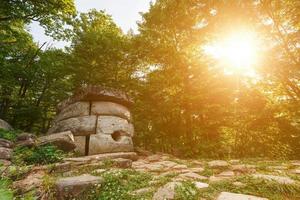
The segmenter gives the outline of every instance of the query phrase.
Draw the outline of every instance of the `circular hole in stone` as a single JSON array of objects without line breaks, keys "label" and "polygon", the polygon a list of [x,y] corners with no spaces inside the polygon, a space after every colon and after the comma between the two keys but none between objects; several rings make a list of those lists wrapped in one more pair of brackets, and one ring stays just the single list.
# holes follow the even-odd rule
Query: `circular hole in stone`
[{"label": "circular hole in stone", "polygon": [[111,134],[111,135],[114,141],[120,141],[122,136],[121,131],[116,131]]}]

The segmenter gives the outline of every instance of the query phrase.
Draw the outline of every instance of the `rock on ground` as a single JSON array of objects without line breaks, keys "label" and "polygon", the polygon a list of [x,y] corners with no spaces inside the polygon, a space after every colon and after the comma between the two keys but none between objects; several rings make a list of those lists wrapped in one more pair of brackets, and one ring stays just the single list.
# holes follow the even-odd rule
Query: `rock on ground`
[{"label": "rock on ground", "polygon": [[156,192],[153,197],[153,200],[171,200],[175,198],[176,191],[175,190],[177,186],[181,186],[181,183],[179,182],[170,182],[165,185],[159,188]]},{"label": "rock on ground", "polygon": [[275,181],[281,184],[294,184],[295,182],[294,180],[288,177],[280,176],[271,175],[259,174],[254,174],[253,177],[256,178],[260,178],[271,181]]},{"label": "rock on ground", "polygon": [[223,192],[217,197],[217,200],[268,200],[265,198],[249,195],[239,194],[235,193]]},{"label": "rock on ground", "polygon": [[201,175],[191,172],[186,172],[188,173],[181,174],[177,177],[180,178],[181,178],[185,180],[205,180],[208,178],[204,176],[201,176]]},{"label": "rock on ground", "polygon": [[87,174],[85,174],[80,176],[63,178],[59,179],[56,183],[57,195],[57,199],[60,200],[71,199],[78,196],[87,189],[101,184],[104,180],[100,177],[94,176]]},{"label": "rock on ground", "polygon": [[216,160],[208,162],[209,167],[214,168],[219,168],[228,167],[229,165],[227,161],[219,160]]},{"label": "rock on ground", "polygon": [[223,177],[231,177],[235,176],[234,172],[232,171],[226,171],[222,172],[216,176]]},{"label": "rock on ground", "polygon": [[43,179],[42,181],[44,175],[46,174],[44,171],[40,170],[41,171],[36,171],[31,173],[25,178],[21,180],[17,181],[16,180],[13,184],[13,188],[19,193],[24,193],[28,192],[32,190],[36,190],[40,188],[42,184]]},{"label": "rock on ground", "polygon": [[3,147],[0,147],[0,159],[10,160],[12,155],[12,149]]},{"label": "rock on ground", "polygon": [[64,161],[77,162],[82,162],[89,163],[94,162],[101,161],[109,159],[113,159],[120,158],[129,159],[134,161],[137,160],[137,154],[134,152],[119,152],[117,153],[107,153],[95,155],[89,156],[78,157],[72,158],[65,158]]},{"label": "rock on ground", "polygon": [[12,126],[10,125],[5,121],[1,119],[0,120],[0,129],[8,130],[12,130],[14,128],[10,127]]},{"label": "rock on ground", "polygon": [[13,147],[13,143],[11,141],[4,139],[0,138],[0,147],[11,148]]},{"label": "rock on ground", "polygon": [[71,151],[75,149],[76,147],[75,142],[74,144],[74,139],[73,135],[71,131],[67,131],[65,132],[57,133],[40,137],[37,141],[37,145],[40,146],[47,144],[51,144],[62,150],[67,151]]},{"label": "rock on ground", "polygon": [[209,186],[209,184],[200,182],[194,182],[195,187],[198,189],[208,188]]}]

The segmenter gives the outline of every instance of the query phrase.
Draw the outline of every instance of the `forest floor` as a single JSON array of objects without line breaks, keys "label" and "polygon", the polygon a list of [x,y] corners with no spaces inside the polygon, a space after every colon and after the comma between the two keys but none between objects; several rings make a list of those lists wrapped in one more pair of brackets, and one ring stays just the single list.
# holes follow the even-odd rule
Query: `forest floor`
[{"label": "forest floor", "polygon": [[[280,200],[293,200],[300,199],[300,161],[272,161],[255,159],[243,160],[192,160],[181,159],[165,154],[153,154],[151,155],[139,155],[137,160],[132,162],[130,159],[123,158],[113,159],[108,159],[92,163],[90,159],[82,158],[67,161],[63,163],[45,166],[24,166],[21,168],[9,166],[9,171],[6,175],[7,179],[2,178],[0,182],[0,200],[19,199],[97,199],[102,200],[141,199],[152,199],[156,200],[173,199],[193,200],[194,199],[208,200],[212,199],[223,200],[257,200],[261,199]],[[84,163],[79,167],[70,167],[72,163]]]}]

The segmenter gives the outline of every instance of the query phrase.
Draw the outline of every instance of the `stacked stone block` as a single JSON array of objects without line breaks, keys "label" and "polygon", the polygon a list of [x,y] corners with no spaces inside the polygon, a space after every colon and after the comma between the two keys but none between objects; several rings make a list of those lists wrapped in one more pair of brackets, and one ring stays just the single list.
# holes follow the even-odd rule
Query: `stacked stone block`
[{"label": "stacked stone block", "polygon": [[87,154],[87,150],[89,155],[112,152],[120,152],[133,151],[133,144],[132,139],[134,132],[131,118],[131,114],[128,108],[132,102],[127,95],[119,91],[107,88],[92,86],[83,88],[72,97],[58,105],[58,114],[54,121],[53,126],[49,129],[48,133],[55,133],[69,130],[73,133],[76,146],[78,151],[82,154]]}]

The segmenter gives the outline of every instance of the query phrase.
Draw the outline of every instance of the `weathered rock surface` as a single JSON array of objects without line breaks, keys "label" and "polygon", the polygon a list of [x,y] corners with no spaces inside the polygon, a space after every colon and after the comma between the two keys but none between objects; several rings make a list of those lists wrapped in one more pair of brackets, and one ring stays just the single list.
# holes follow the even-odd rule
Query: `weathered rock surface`
[{"label": "weathered rock surface", "polygon": [[254,174],[253,177],[256,178],[260,178],[271,181],[275,181],[281,184],[294,184],[295,182],[294,180],[288,177],[280,176],[271,175],[259,174]]},{"label": "weathered rock surface", "polygon": [[19,141],[17,138],[16,146],[29,147],[33,147],[35,144],[36,143],[35,138],[31,137],[27,137],[29,138],[23,140],[19,139]]},{"label": "weathered rock surface", "polygon": [[125,135],[132,137],[134,132],[134,130],[133,125],[126,120],[122,118],[113,116],[100,116],[98,117],[97,130],[97,134],[103,133],[104,134],[108,134],[110,135],[117,131],[118,131],[124,135],[127,136]]},{"label": "weathered rock surface", "polygon": [[13,143],[11,141],[4,139],[0,138],[0,147],[11,148],[13,147]]},{"label": "weathered rock surface", "polygon": [[201,182],[194,182],[195,187],[198,189],[208,188],[209,186],[209,184]]},{"label": "weathered rock surface", "polygon": [[121,158],[133,160],[133,161],[137,160],[137,154],[134,152],[119,152],[117,153],[107,153],[95,155],[87,156],[72,158],[67,158],[63,159],[66,161],[75,162],[83,162],[88,163],[100,161],[111,159]]},{"label": "weathered rock surface", "polygon": [[228,162],[227,161],[219,160],[216,160],[208,162],[209,167],[214,168],[224,168],[229,166]]},{"label": "weathered rock surface", "polygon": [[57,133],[40,137],[37,141],[37,145],[40,146],[47,144],[51,144],[64,151],[71,151],[75,149],[76,147],[75,142],[74,144],[74,139],[73,135],[71,131],[67,131],[65,132]]},{"label": "weathered rock surface", "polygon": [[85,116],[87,116],[89,115],[90,107],[90,103],[88,102],[84,102],[80,101],[69,105],[64,108],[57,116],[54,121],[56,122],[64,120],[64,119],[73,118]]},{"label": "weathered rock surface", "polygon": [[116,103],[110,102],[99,101],[97,102],[92,102],[91,113],[91,115],[97,115],[114,116],[119,117],[125,119],[129,121],[131,121],[131,115],[129,109],[124,106]]},{"label": "weathered rock surface", "polygon": [[[127,136],[122,136],[116,141],[113,139],[111,135],[99,134],[94,134],[90,136],[89,151],[89,155],[96,155],[100,153],[119,152],[124,152],[128,151],[129,152],[133,151],[133,143],[131,137]],[[85,151],[85,144],[86,138],[82,136],[77,136],[73,139],[75,139],[75,143],[77,147],[77,150],[83,155]]]},{"label": "weathered rock surface", "polygon": [[10,160],[12,155],[12,149],[3,147],[0,147],[0,159]]},{"label": "weathered rock surface", "polygon": [[48,133],[56,133],[66,131],[70,131],[72,132],[74,136],[84,136],[94,134],[96,133],[96,116],[82,116],[84,117],[71,118],[64,120],[58,122],[53,124],[52,128],[49,129]]},{"label": "weathered rock surface", "polygon": [[235,171],[233,172],[246,173],[253,173],[257,170],[255,170],[255,166],[254,165],[250,165],[240,164],[238,165],[233,165],[231,166],[231,170]]},{"label": "weathered rock surface", "polygon": [[59,179],[56,183],[57,192],[57,196],[58,200],[73,199],[73,198],[78,196],[87,189],[100,185],[103,181],[104,180],[100,177],[94,176],[87,174],[79,176],[63,178]]},{"label": "weathered rock surface", "polygon": [[291,170],[291,173],[295,174],[300,175],[300,168],[295,169]]},{"label": "weathered rock surface", "polygon": [[86,86],[88,87],[81,88],[75,92],[73,96],[62,102],[57,106],[58,110],[59,111],[60,111],[65,108],[69,105],[79,101],[99,101],[100,98],[102,102],[103,101],[107,101],[116,103],[129,107],[133,102],[129,96],[125,93],[121,91],[116,89],[99,86]]},{"label": "weathered rock surface", "polygon": [[12,130],[14,128],[10,127],[12,126],[10,125],[5,121],[1,119],[0,120],[0,129],[8,130]]},{"label": "weathered rock surface", "polygon": [[219,174],[217,175],[220,177],[233,177],[235,175],[233,171],[226,171],[222,172]]},{"label": "weathered rock surface", "polygon": [[3,159],[0,159],[0,166],[7,166],[11,165],[11,161]]},{"label": "weathered rock surface", "polygon": [[37,139],[36,138],[36,135],[32,135],[34,134],[24,132],[24,133],[19,134],[16,139],[18,141],[33,140]]},{"label": "weathered rock surface", "polygon": [[47,174],[43,171],[42,170],[38,171],[35,171],[26,176],[27,177],[21,180],[17,181],[16,180],[13,184],[13,188],[19,193],[24,193],[28,192],[32,190],[37,190],[42,185],[43,177]]},{"label": "weathered rock surface", "polygon": [[217,198],[217,200],[268,200],[265,198],[258,197],[256,196],[248,195],[233,193],[226,192],[222,192]]},{"label": "weathered rock surface", "polygon": [[177,177],[180,178],[181,178],[185,180],[205,180],[208,178],[204,176],[202,176],[200,175],[192,172],[189,172],[181,174]]},{"label": "weathered rock surface", "polygon": [[176,190],[175,192],[176,187],[183,185],[179,182],[170,182],[165,185],[159,188],[156,192],[153,197],[153,200],[170,200],[175,199]]},{"label": "weathered rock surface", "polygon": [[229,179],[232,177],[228,177],[216,176],[210,176],[209,178],[209,182],[212,183],[214,183],[224,181]]}]

